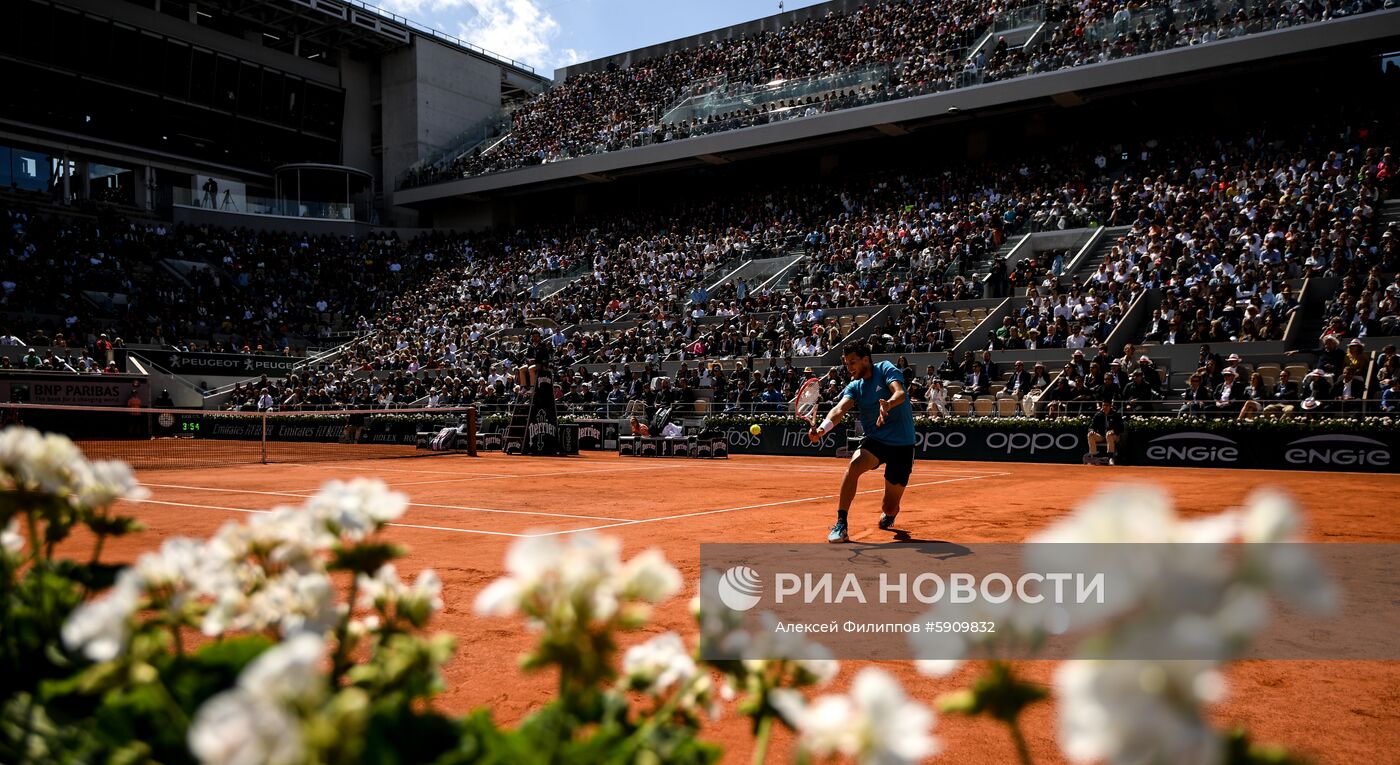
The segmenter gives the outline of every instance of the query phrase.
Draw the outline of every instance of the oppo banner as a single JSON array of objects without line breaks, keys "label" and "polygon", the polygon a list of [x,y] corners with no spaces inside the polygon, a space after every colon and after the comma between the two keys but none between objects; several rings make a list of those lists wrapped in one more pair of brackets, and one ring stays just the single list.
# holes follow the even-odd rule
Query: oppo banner
[{"label": "oppo banner", "polygon": [[[1076,428],[1050,428],[1031,430],[1013,430],[1001,428],[955,427],[916,427],[915,457],[923,459],[1030,462],[1078,464],[1087,450],[1085,434]],[[847,457],[846,443],[848,428],[840,427],[826,436],[820,444],[810,444],[805,428],[788,425],[766,425],[757,437],[750,433],[744,424],[720,426],[730,453],[801,455]]]}]

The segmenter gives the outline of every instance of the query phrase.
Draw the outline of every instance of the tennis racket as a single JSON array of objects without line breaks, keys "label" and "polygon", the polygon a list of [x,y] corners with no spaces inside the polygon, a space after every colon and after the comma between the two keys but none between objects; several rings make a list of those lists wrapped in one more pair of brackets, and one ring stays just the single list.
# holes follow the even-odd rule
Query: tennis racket
[{"label": "tennis racket", "polygon": [[820,388],[820,382],[818,378],[810,378],[804,382],[793,401],[794,408],[796,416],[807,421],[813,427],[818,426],[818,411],[821,397]]}]

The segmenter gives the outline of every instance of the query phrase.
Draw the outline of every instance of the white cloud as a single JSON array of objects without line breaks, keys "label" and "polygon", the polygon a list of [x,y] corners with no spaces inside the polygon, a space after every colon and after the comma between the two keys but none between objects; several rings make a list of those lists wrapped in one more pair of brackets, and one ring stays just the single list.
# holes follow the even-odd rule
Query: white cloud
[{"label": "white cloud", "polygon": [[543,75],[550,75],[555,67],[565,66],[590,59],[589,51],[570,48],[554,49],[552,45],[562,31],[557,21],[535,0],[370,0],[384,9],[449,33],[453,30],[462,39],[504,57],[528,63]]},{"label": "white cloud", "polygon": [[475,17],[459,24],[459,37],[493,52],[526,62],[547,74],[560,59],[568,56],[562,51],[557,54],[552,48],[552,40],[559,35],[560,28],[556,20],[533,0],[469,0],[468,4],[475,10]]}]

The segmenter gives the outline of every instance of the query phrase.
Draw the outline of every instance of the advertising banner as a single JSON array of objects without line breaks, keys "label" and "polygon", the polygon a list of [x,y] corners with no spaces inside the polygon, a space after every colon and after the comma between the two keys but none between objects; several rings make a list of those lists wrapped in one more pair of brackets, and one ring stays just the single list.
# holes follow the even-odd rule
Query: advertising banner
[{"label": "advertising banner", "polygon": [[0,400],[8,402],[62,406],[88,406],[119,407],[128,406],[133,395],[139,399],[142,406],[149,406],[151,401],[145,377],[125,375],[78,375],[59,373],[35,373],[26,375],[21,373],[0,376]]},{"label": "advertising banner", "polygon": [[1131,465],[1271,469],[1336,470],[1362,472],[1395,472],[1400,462],[1400,432],[1378,432],[1365,435],[1342,433],[1318,433],[1299,429],[1293,433],[1258,431],[1211,433],[1198,431],[1131,433],[1124,446]]},{"label": "advertising banner", "polygon": [[296,365],[307,360],[303,357],[291,357],[244,354],[160,352],[150,354],[150,360],[171,373],[193,375],[228,376],[245,376],[252,377],[266,374],[271,377],[284,377],[292,372]]},{"label": "advertising banner", "polygon": [[580,419],[574,421],[578,426],[578,447],[582,450],[599,451],[614,451],[618,449],[618,439],[620,434],[618,422],[614,420]]},{"label": "advertising banner", "polygon": [[[916,426],[915,457],[921,459],[1033,462],[1078,464],[1087,450],[1085,435],[1077,428],[1045,428],[1030,430],[1016,430],[1000,428]],[[826,456],[831,457],[848,457],[846,445],[849,428],[841,426],[830,433],[818,444],[809,443],[806,428],[794,425],[763,425],[759,435],[753,435],[745,424],[718,426],[731,453]]]}]

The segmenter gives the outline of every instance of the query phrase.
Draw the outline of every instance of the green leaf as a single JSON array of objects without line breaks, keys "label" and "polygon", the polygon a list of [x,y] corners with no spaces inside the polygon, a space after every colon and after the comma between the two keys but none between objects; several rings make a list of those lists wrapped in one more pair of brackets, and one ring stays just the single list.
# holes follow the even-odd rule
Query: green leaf
[{"label": "green leaf", "polygon": [[111,516],[104,515],[87,518],[85,524],[96,534],[117,537],[143,530],[145,526],[134,517],[117,515]]},{"label": "green leaf", "polygon": [[384,542],[370,542],[336,550],[328,568],[332,570],[340,570],[373,575],[379,568],[404,554],[403,548],[395,544]]}]

